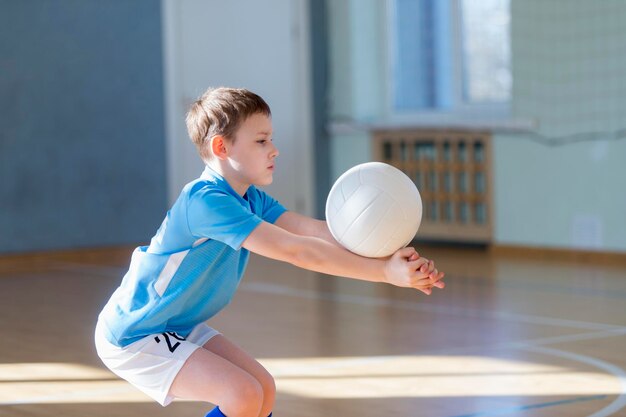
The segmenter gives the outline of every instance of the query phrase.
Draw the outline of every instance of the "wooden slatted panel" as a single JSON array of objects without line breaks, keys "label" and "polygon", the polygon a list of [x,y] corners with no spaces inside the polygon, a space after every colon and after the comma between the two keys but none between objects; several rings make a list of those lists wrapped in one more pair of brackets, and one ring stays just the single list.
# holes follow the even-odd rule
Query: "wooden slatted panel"
[{"label": "wooden slatted panel", "polygon": [[402,170],[416,183],[422,197],[424,209],[422,221],[417,238],[478,243],[488,243],[492,242],[493,214],[492,191],[491,133],[483,131],[434,130],[383,130],[374,132],[373,139],[374,159],[388,163]]}]

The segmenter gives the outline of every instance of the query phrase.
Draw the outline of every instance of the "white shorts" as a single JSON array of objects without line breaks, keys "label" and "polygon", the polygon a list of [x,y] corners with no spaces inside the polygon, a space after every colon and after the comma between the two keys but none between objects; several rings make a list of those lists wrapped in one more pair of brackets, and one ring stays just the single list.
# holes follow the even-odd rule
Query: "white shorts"
[{"label": "white shorts", "polygon": [[219,333],[214,329],[203,323],[196,326],[186,339],[172,332],[151,335],[137,341],[125,347],[120,347],[110,343],[105,337],[99,322],[95,332],[95,342],[97,353],[105,365],[118,376],[126,380],[164,406],[168,405],[174,398],[169,393],[170,388],[176,376],[186,361],[193,352]]}]

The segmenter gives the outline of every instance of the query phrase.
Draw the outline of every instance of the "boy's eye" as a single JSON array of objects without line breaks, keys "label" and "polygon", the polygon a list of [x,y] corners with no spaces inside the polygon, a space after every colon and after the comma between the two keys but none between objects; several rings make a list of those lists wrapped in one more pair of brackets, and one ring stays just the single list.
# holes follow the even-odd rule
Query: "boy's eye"
[{"label": "boy's eye", "polygon": [[265,139],[261,139],[256,141],[258,142],[256,143],[264,144],[268,141]]}]

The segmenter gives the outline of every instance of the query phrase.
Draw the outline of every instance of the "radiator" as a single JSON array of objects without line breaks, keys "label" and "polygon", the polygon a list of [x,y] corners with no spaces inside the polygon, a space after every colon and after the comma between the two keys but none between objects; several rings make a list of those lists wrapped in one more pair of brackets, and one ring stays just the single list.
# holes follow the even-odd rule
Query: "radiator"
[{"label": "radiator", "polygon": [[373,145],[374,159],[395,166],[404,172],[415,182],[422,197],[423,207],[422,222],[416,240],[435,240],[489,244],[492,240],[493,209],[492,196],[491,133],[484,131],[443,130],[418,130],[380,130],[373,133]]}]

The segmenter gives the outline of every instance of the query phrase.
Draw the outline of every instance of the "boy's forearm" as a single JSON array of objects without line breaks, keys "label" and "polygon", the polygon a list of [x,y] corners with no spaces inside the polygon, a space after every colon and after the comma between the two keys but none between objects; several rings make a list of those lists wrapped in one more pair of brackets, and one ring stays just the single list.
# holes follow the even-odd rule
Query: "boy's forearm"
[{"label": "boy's forearm", "polygon": [[306,269],[327,274],[359,279],[374,282],[386,282],[385,268],[386,264],[385,260],[373,258],[367,258],[356,255],[340,246],[333,240],[334,244],[322,238],[312,237],[302,237],[305,241],[298,251],[294,265]]},{"label": "boy's forearm", "polygon": [[[296,266],[306,269],[327,274],[376,282],[387,282],[387,260],[361,257],[338,245],[330,234],[326,235],[320,225],[324,221],[318,221],[300,216],[289,216],[278,219],[275,225],[263,222],[254,230],[243,243],[243,247],[262,256],[290,263]],[[330,236],[331,242],[327,241],[324,237]],[[301,224],[297,223],[302,220]]]},{"label": "boy's forearm", "polygon": [[302,236],[306,236],[315,237],[337,246],[341,246],[336,241],[329,230],[326,221],[316,219],[293,212],[285,212],[275,223],[276,225],[292,233]]},{"label": "boy's forearm", "polygon": [[329,229],[326,221],[322,220],[317,220],[318,224],[317,225],[317,234],[316,232],[317,237],[333,245],[338,247],[342,247],[335,239]]}]

